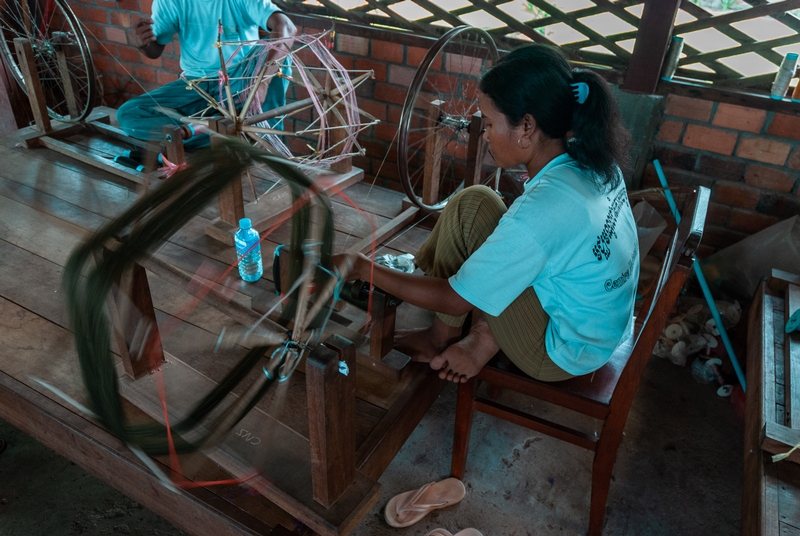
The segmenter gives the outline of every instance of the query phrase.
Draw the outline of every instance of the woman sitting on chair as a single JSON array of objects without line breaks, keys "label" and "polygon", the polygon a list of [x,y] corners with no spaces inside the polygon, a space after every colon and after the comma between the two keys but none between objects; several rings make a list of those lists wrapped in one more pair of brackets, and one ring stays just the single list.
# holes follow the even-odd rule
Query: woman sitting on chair
[{"label": "woman sitting on chair", "polygon": [[[606,82],[590,71],[571,69],[564,56],[556,48],[532,44],[506,55],[482,77],[479,86],[479,106],[485,121],[484,138],[498,167],[526,166],[528,177],[523,193],[507,210],[495,191],[480,185],[459,192],[449,202],[415,260],[425,276],[403,273],[375,265],[373,284],[409,303],[437,312],[431,327],[398,333],[395,347],[438,370],[441,378],[460,383],[475,375],[501,349],[520,370],[541,381],[558,381],[593,372],[605,364],[630,330],[639,271],[638,237],[620,167],[625,165],[630,136],[621,123],[616,104]],[[348,254],[349,279],[370,279],[370,260],[361,254]],[[473,312],[470,333],[462,339],[462,325],[469,312]]]}]

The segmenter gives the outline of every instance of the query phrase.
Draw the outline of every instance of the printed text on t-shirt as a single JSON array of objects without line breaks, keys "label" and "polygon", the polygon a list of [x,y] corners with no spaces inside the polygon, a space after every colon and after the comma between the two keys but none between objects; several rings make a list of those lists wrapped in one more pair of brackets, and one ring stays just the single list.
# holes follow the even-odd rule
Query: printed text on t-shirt
[{"label": "printed text on t-shirt", "polygon": [[628,203],[626,190],[622,189],[613,200],[609,207],[605,224],[601,233],[598,237],[595,245],[592,250],[593,254],[598,261],[607,260],[610,256],[611,251],[609,246],[612,238],[616,238],[616,226],[619,213],[623,206]]}]

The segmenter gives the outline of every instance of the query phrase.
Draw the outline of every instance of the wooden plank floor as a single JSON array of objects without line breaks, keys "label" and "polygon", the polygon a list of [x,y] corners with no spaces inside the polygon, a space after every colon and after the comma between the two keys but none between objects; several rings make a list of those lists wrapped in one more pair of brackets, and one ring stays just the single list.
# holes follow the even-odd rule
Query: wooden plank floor
[{"label": "wooden plank floor", "polygon": [[[196,508],[203,524],[175,524],[191,532],[204,524],[216,533],[264,533],[265,527],[292,526],[293,519],[263,497],[243,494],[232,498],[230,492],[213,486],[166,501],[156,492],[157,482],[130,452],[36,380],[48,383],[82,404],[86,401],[60,290],[61,273],[71,251],[90,233],[117,216],[137,199],[138,186],[45,149],[21,149],[12,135],[0,139],[0,305],[0,416],[32,435],[50,440],[49,446],[69,458],[69,450],[84,441],[73,430],[88,430],[126,465],[118,471],[129,471],[139,491],[127,489],[125,480],[92,465],[91,457],[74,455],[72,459],[166,518],[177,508]],[[359,469],[369,480],[376,481],[420,418],[442,387],[428,368],[412,366],[412,373],[395,383],[359,366],[356,409]],[[219,379],[245,348],[215,355],[212,348],[221,329],[235,322],[203,302],[186,316],[178,317],[191,296],[155,275],[148,274],[159,324],[176,323],[178,327],[163,341],[165,350],[175,356],[174,366],[187,367],[207,383]],[[401,212],[402,194],[360,183],[345,192],[372,220],[372,225],[342,198],[334,197],[335,251],[341,251]],[[219,214],[211,204],[162,245],[155,256],[193,274],[202,266],[220,273],[236,261],[234,250],[206,236],[203,228]],[[284,386],[269,393],[255,408],[307,443],[308,434],[305,382],[301,370]],[[235,275],[224,281],[238,304],[249,306],[252,296],[275,291],[271,280],[272,250],[279,243],[288,241],[289,225],[283,225],[262,244],[265,278],[254,284],[246,284]],[[429,232],[417,225],[379,249],[379,253],[416,252]],[[211,481],[225,476],[208,457],[190,456],[184,467],[185,477]],[[402,304],[397,322],[408,327],[425,323],[430,317]],[[56,432],[42,433],[24,425],[33,410],[47,414],[41,426],[62,427],[63,439]],[[120,147],[77,135],[72,142],[114,153]],[[269,188],[269,179],[256,178],[257,192]],[[146,413],[129,406],[132,417],[146,420]],[[244,183],[246,201],[253,199],[250,185]],[[351,528],[358,520],[348,519],[339,524]],[[211,515],[205,511],[212,502]]]}]

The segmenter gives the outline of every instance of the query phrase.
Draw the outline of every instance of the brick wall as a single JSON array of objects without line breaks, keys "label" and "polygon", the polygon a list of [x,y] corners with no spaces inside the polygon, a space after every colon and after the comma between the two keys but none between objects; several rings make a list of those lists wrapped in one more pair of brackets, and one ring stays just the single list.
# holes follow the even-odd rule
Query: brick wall
[{"label": "brick wall", "polygon": [[[670,95],[653,153],[660,161],[671,185],[702,185],[711,188],[712,194],[701,258],[779,221],[800,213],[800,117],[728,104]],[[659,183],[653,167],[649,165],[643,181],[643,187],[657,187]],[[665,203],[659,203],[658,208],[666,214],[668,210]]]},{"label": "brick wall", "polygon": [[[800,118],[777,113],[673,95],[669,98],[653,155],[661,160],[670,183],[676,185],[704,185],[712,189],[712,199],[701,257],[733,243],[774,223],[800,212],[798,189],[800,173]],[[344,34],[338,31],[334,53],[346,69],[373,69],[376,77],[358,89],[359,106],[383,122],[361,134],[359,140],[368,154],[355,158],[355,165],[364,169],[370,182],[377,175],[377,184],[399,190],[394,143],[402,107],[410,80],[427,50],[394,42],[374,40]],[[150,13],[152,0],[73,0],[70,4],[85,23],[96,66],[103,79],[107,104],[117,106],[129,97],[175,79],[180,73],[178,43],[168,46],[163,56],[156,60],[146,59],[134,46],[131,24],[140,13]],[[642,187],[659,186],[653,168],[648,166]],[[666,203],[653,202],[663,214],[668,214]],[[320,31],[309,27],[310,34]]]}]

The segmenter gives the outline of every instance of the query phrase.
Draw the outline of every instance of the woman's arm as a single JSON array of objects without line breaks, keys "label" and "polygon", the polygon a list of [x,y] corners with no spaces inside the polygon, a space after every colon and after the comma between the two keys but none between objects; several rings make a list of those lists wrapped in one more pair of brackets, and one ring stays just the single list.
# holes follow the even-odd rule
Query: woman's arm
[{"label": "woman's arm", "polygon": [[[446,279],[405,273],[374,263],[373,284],[388,293],[418,307],[449,315],[459,316],[470,312],[474,307],[454,291]],[[353,268],[346,278],[351,279],[357,279],[370,280],[372,262],[362,254],[346,254]],[[334,261],[334,265],[340,265],[341,261],[337,255]]]}]

